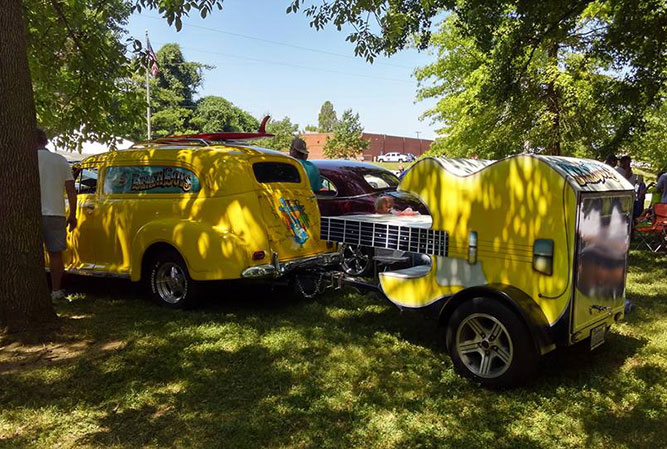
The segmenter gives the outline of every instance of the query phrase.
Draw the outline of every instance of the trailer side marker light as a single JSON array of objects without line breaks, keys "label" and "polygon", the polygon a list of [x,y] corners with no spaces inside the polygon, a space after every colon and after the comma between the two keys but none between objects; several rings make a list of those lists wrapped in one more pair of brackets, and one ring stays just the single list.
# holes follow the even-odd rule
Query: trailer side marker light
[{"label": "trailer side marker light", "polygon": [[542,273],[549,276],[553,274],[553,266],[554,244],[553,240],[549,239],[537,239],[534,241],[533,252],[533,269],[538,272]]}]

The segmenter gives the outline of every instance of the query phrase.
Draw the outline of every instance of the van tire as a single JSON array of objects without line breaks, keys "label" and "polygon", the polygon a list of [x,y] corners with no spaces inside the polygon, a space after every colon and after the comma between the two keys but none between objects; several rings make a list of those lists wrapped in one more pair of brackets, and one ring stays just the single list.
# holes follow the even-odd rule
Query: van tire
[{"label": "van tire", "polygon": [[497,299],[485,297],[479,297],[465,301],[454,310],[448,322],[446,330],[446,347],[457,373],[487,388],[503,388],[512,387],[527,381],[537,368],[539,356],[530,332],[522,318]]},{"label": "van tire", "polygon": [[148,265],[149,269],[147,278],[149,290],[152,298],[155,302],[161,306],[173,309],[184,309],[189,308],[195,305],[199,288],[197,282],[191,278],[185,262],[178,252],[174,250],[166,250],[158,253],[151,259]]}]

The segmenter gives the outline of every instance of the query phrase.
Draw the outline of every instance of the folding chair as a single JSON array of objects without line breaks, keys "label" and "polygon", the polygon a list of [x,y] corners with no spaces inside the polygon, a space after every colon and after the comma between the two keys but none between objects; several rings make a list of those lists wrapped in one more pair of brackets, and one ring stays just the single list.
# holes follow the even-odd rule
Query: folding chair
[{"label": "folding chair", "polygon": [[667,203],[655,203],[653,211],[653,218],[650,225],[646,226],[639,226],[634,228],[634,234],[639,240],[635,246],[635,249],[642,249],[647,248],[653,252],[657,252],[664,248],[667,248]]}]

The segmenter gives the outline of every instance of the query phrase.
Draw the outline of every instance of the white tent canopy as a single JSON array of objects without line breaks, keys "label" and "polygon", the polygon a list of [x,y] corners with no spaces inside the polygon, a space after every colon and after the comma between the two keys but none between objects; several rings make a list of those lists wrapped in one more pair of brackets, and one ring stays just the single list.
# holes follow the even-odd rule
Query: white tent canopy
[{"label": "white tent canopy", "polygon": [[[88,156],[103,153],[109,151],[110,145],[104,143],[87,141],[83,142],[80,154],[77,150],[71,151],[65,147],[56,147],[52,140],[47,146],[48,149],[64,156],[68,161],[78,161],[83,159]],[[128,140],[119,138],[116,147],[118,149],[125,149],[133,145],[133,142]]]}]

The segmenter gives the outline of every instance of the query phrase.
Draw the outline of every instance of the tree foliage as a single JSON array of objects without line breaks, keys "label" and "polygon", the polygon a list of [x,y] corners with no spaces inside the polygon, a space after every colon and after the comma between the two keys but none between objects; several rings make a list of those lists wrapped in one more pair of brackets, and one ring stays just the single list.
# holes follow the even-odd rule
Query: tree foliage
[{"label": "tree foliage", "polygon": [[292,142],[293,138],[298,136],[298,124],[293,124],[289,117],[285,117],[279,121],[270,121],[266,127],[266,131],[275,135],[271,138],[261,139],[257,141],[257,145],[266,148],[282,151],[288,151]]},{"label": "tree foliage", "polygon": [[[491,110],[478,126],[509,127],[523,120],[521,114],[536,103],[522,97],[528,92],[531,99],[540,92],[549,98],[545,115],[532,110],[528,117],[540,117],[533,125],[541,129],[539,141],[547,152],[561,152],[560,143],[566,143],[564,151],[575,153],[583,148],[588,152],[602,157],[619,149],[642,131],[645,111],[665,100],[659,95],[667,80],[667,7],[664,0],[559,0],[544,1],[524,0],[436,0],[432,1],[384,0],[370,2],[358,0],[335,0],[324,2],[293,0],[287,12],[304,11],[313,27],[320,29],[330,24],[341,30],[344,25],[351,25],[353,30],[346,38],[355,45],[356,53],[371,60],[380,53],[391,54],[405,47],[413,35],[416,47],[425,49],[431,40],[432,21],[447,12],[452,13],[456,35],[464,39],[462,46],[483,59],[483,70],[477,73],[484,85],[478,97]],[[577,117],[569,117],[569,124],[578,126],[570,131],[567,113],[588,108],[598,123],[577,123]],[[602,130],[610,122],[612,130]],[[479,107],[475,105],[460,104],[465,107]],[[494,116],[504,120],[496,123]],[[502,141],[493,146],[499,148]]]},{"label": "tree foliage", "polygon": [[340,120],[335,125],[333,131],[333,136],[326,140],[324,148],[324,154],[329,158],[336,159],[341,158],[346,159],[355,157],[368,147],[369,142],[362,137],[363,128],[360,123],[359,114],[354,114],[351,109],[347,109],[343,113]]},{"label": "tree foliage", "polygon": [[515,94],[505,95],[497,89],[496,71],[491,59],[476,46],[473,39],[465,36],[456,25],[456,16],[450,16],[431,40],[432,46],[437,55],[437,61],[415,71],[421,86],[418,92],[418,99],[434,98],[439,100],[425,115],[437,123],[442,123],[441,135],[432,148],[435,153],[453,156],[478,156],[488,158],[496,158],[528,150],[543,153],[585,156],[598,156],[623,129],[623,121],[598,94],[614,82],[612,77],[604,74],[608,66],[599,60],[585,57],[573,43],[567,47],[558,43],[536,50],[525,70],[521,84]]},{"label": "tree foliage", "polygon": [[84,139],[107,141],[116,136],[130,133],[134,125],[132,117],[142,117],[143,100],[130,79],[138,68],[137,63],[126,56],[125,29],[131,9],[129,1],[111,0],[104,2],[81,1],[64,3],[60,1],[24,0],[29,62],[35,99],[35,106],[38,123],[53,135],[60,135],[62,144],[74,145]]},{"label": "tree foliage", "polygon": [[[159,70],[156,78],[150,80],[150,86],[152,117],[151,122],[153,135],[158,137],[177,134],[197,132],[198,128],[190,123],[196,104],[194,98],[203,81],[203,71],[212,67],[196,62],[186,61],[178,44],[171,43],[165,45],[157,51],[156,55],[158,60]],[[144,135],[145,123],[142,119],[143,127],[138,131],[139,136]],[[145,86],[138,81],[138,90],[145,92]],[[140,81],[142,75],[138,75],[137,80]]]},{"label": "tree foliage", "polygon": [[328,133],[332,132],[336,124],[337,120],[336,112],[335,112],[333,104],[329,100],[325,101],[320,110],[318,117],[318,131],[322,133]]},{"label": "tree foliage", "polygon": [[259,121],[247,112],[237,107],[229,101],[219,96],[207,96],[197,101],[194,113],[190,122],[191,127],[198,132],[208,133],[212,132],[255,132],[259,126]]}]

